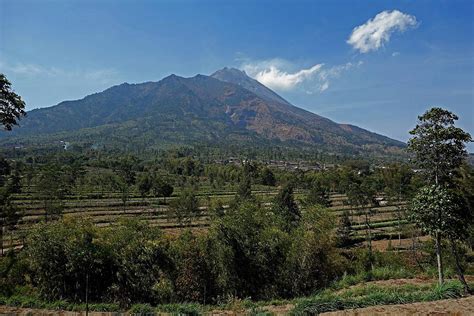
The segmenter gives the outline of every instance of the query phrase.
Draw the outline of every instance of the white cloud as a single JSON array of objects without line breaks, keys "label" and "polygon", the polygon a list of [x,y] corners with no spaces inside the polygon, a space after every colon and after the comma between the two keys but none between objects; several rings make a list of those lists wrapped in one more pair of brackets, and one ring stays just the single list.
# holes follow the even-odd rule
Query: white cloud
[{"label": "white cloud", "polygon": [[393,52],[392,55],[392,57],[396,57],[400,55],[400,52]]},{"label": "white cloud", "polygon": [[300,87],[308,94],[312,94],[315,92],[324,92],[329,88],[331,80],[340,76],[342,72],[346,71],[355,66],[360,66],[363,62],[353,63],[348,63],[341,65],[329,67],[322,63],[314,65],[308,68],[295,68],[290,62],[280,59],[273,59],[269,60],[254,62],[245,62],[241,67],[247,74],[266,86],[272,89],[283,91],[293,90]]},{"label": "white cloud", "polygon": [[294,73],[290,73],[283,71],[275,66],[271,66],[262,70],[257,72],[254,76],[256,80],[269,87],[281,90],[288,90],[292,89],[296,86],[304,81],[311,79],[322,68],[323,64],[317,64],[307,69],[303,69],[298,71]]},{"label": "white cloud", "polygon": [[409,28],[416,27],[418,23],[415,16],[409,15],[396,10],[391,11],[384,11],[376,15],[373,19],[369,19],[366,23],[358,26],[354,28],[347,42],[361,53],[365,53],[379,49],[385,43],[389,41],[392,34],[396,31],[403,32]]}]

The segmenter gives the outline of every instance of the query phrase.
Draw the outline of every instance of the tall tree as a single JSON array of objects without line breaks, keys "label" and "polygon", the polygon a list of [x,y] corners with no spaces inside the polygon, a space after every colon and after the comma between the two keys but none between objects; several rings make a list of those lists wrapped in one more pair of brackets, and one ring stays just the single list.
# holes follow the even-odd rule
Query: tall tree
[{"label": "tall tree", "polygon": [[236,195],[237,200],[247,200],[252,199],[251,184],[251,177],[249,173],[244,171],[240,180],[237,190],[237,197]]},{"label": "tall tree", "polygon": [[401,223],[403,215],[401,203],[410,195],[411,189],[411,179],[413,175],[413,171],[407,165],[395,164],[391,164],[386,168],[382,170],[382,175],[384,186],[385,184],[384,190],[390,202],[395,203],[397,208],[398,231],[399,245],[401,247],[401,229],[402,231]]},{"label": "tall tree", "polygon": [[[408,143],[408,150],[414,154],[414,162],[421,168],[427,179],[427,183],[435,187],[429,187],[422,191],[418,197],[419,201],[415,200],[415,204],[413,208],[414,216],[417,220],[420,226],[430,230],[435,240],[439,282],[441,285],[444,281],[441,244],[442,240],[442,233],[446,227],[441,227],[443,223],[439,222],[450,209],[443,199],[446,198],[443,187],[449,187],[453,185],[455,176],[460,166],[463,162],[466,156],[465,143],[472,141],[471,135],[454,125],[458,117],[453,113],[441,108],[436,107],[429,110],[422,115],[418,117],[419,121],[415,128],[410,132],[413,136]],[[416,207],[416,203],[423,205],[424,194],[431,194],[437,194],[429,199],[431,204],[439,206],[437,207],[430,207],[431,213],[427,213],[419,207]],[[440,200],[431,200],[435,197]]]},{"label": "tall tree", "polygon": [[5,158],[1,157],[0,158],[0,186],[3,186],[6,182],[7,178],[10,174],[12,169],[10,163]]},{"label": "tall tree", "polygon": [[[466,224],[466,220],[469,220],[470,215],[466,213],[467,209],[463,204],[463,200],[457,195],[438,185],[431,185],[421,189],[412,201],[411,216],[415,223],[424,231],[429,234],[435,239],[436,245],[436,251],[438,267],[438,275],[440,284],[444,283],[443,264],[441,258],[441,237],[443,233],[449,237],[452,242],[466,237],[467,233]],[[464,277],[460,274],[461,281],[465,282]],[[455,259],[458,259],[456,254]]]},{"label": "tall tree", "polygon": [[372,239],[372,229],[371,224],[372,208],[374,205],[375,200],[376,192],[373,188],[371,181],[370,183],[371,178],[360,173],[358,177],[353,178],[354,182],[349,185],[349,189],[346,192],[349,204],[356,209],[357,214],[364,216],[367,243],[369,255],[369,259],[372,269],[373,267]]},{"label": "tall tree", "polygon": [[35,195],[37,199],[43,202],[43,207],[45,211],[45,218],[47,222],[49,218],[56,219],[62,215],[62,211],[64,207],[63,200],[69,189],[66,182],[64,180],[61,166],[54,164],[45,165],[41,171],[38,178]]},{"label": "tall tree", "polygon": [[293,186],[291,183],[287,183],[281,188],[275,198],[273,205],[273,210],[283,218],[286,230],[289,231],[298,226],[298,224],[301,218],[301,213],[297,204],[294,198],[293,190]]},{"label": "tall tree", "polygon": [[152,188],[153,186],[153,180],[150,176],[148,172],[146,172],[139,176],[137,183],[137,186],[141,196],[144,200]]},{"label": "tall tree", "polygon": [[415,128],[409,133],[414,136],[408,141],[408,150],[414,154],[414,161],[422,170],[427,176],[429,183],[445,185],[450,183],[453,179],[456,170],[460,167],[466,156],[465,143],[472,141],[471,135],[460,128],[454,126],[455,122],[459,118],[453,113],[444,109],[435,107],[429,110],[422,115],[418,117],[419,121]]},{"label": "tall tree", "polygon": [[338,246],[342,247],[346,247],[347,246],[351,243],[351,238],[353,233],[352,231],[352,227],[351,222],[349,216],[349,212],[346,210],[344,210],[339,220],[339,225],[337,228],[336,234]]},{"label": "tall tree", "polygon": [[191,224],[193,219],[198,215],[200,211],[199,206],[199,202],[193,190],[187,188],[182,190],[179,196],[175,199],[170,202],[169,208],[172,214],[180,225],[183,226]]},{"label": "tall tree", "polygon": [[8,80],[5,75],[0,73],[0,122],[6,130],[11,130],[13,126],[18,124],[18,120],[23,116],[26,115],[25,108],[25,103],[20,96],[15,93],[12,89],[11,84]]},{"label": "tall tree", "polygon": [[17,207],[12,203],[11,194],[11,190],[7,187],[0,187],[0,213],[1,229],[0,233],[1,239],[1,254],[4,255],[4,237],[6,232],[10,232],[10,249],[13,249],[13,232],[18,221],[20,217]]}]

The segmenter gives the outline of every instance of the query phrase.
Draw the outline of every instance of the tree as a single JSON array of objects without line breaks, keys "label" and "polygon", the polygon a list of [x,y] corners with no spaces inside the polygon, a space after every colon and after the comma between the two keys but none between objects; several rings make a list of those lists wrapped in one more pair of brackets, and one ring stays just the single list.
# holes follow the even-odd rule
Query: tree
[{"label": "tree", "polygon": [[17,163],[14,168],[7,185],[9,189],[12,193],[21,193],[21,177],[20,168]]},{"label": "tree", "polygon": [[125,182],[128,186],[130,186],[134,184],[136,180],[136,173],[134,169],[138,162],[136,158],[132,156],[128,156],[122,158],[117,162],[115,172],[116,170],[117,175],[121,177]]},{"label": "tree", "polygon": [[407,165],[393,164],[382,170],[382,176],[385,187],[384,190],[388,197],[391,201],[396,203],[397,210],[398,230],[399,244],[401,247],[401,230],[402,210],[400,205],[404,199],[410,195],[411,189],[411,179],[413,175],[413,172]]},{"label": "tree", "polygon": [[239,200],[247,200],[252,199],[251,182],[251,177],[249,173],[244,171],[240,180],[239,185],[237,190],[237,194],[236,198]]},{"label": "tree", "polygon": [[261,172],[260,178],[261,180],[261,184],[271,186],[275,186],[276,184],[276,180],[273,172],[267,167],[265,167]]},{"label": "tree", "polygon": [[337,229],[336,236],[337,236],[338,246],[343,247],[347,246],[350,244],[352,235],[352,233],[353,235],[351,222],[349,216],[349,212],[346,210],[344,210],[341,217],[339,221],[339,225]]},{"label": "tree", "polygon": [[275,198],[273,204],[273,208],[276,214],[278,214],[282,217],[285,224],[285,229],[288,231],[292,230],[293,228],[297,226],[301,218],[301,213],[294,199],[293,188],[292,183],[287,183],[281,188]]},{"label": "tree", "polygon": [[4,236],[7,231],[11,232],[10,233],[10,249],[13,249],[13,231],[15,228],[15,226],[20,218],[17,207],[12,203],[11,192],[8,187],[2,187],[0,190],[0,210],[1,232],[0,230],[1,238],[1,254],[4,255]]},{"label": "tree", "polygon": [[5,183],[7,178],[10,174],[11,172],[11,168],[10,164],[5,158],[1,157],[0,158],[0,186],[3,186]]},{"label": "tree", "polygon": [[286,294],[292,296],[296,295],[301,296],[314,293],[316,289],[321,289],[328,286],[336,278],[342,274],[341,258],[338,250],[336,246],[337,239],[334,233],[335,229],[335,218],[328,209],[316,205],[306,209],[301,219],[300,224],[296,229],[292,231],[290,236],[292,243],[290,252],[287,261],[288,270],[287,275],[288,282],[290,286],[286,286],[287,290],[290,289],[296,292]]},{"label": "tree", "polygon": [[[425,201],[430,207],[432,213],[427,213],[419,207],[413,207],[414,217],[418,219],[418,224],[428,230],[434,235],[437,259],[439,284],[443,284],[444,280],[441,252],[442,231],[439,226],[447,223],[437,223],[444,218],[443,214],[449,214],[449,205],[445,205],[443,199],[447,198],[443,188],[453,186],[455,176],[466,156],[465,143],[472,141],[471,135],[461,129],[454,126],[455,121],[459,119],[455,114],[444,109],[435,107],[429,110],[422,115],[418,117],[419,121],[415,128],[409,134],[415,135],[409,140],[408,147],[409,151],[414,154],[414,161],[423,171],[427,175],[428,184],[431,186],[422,191],[415,202],[422,206]],[[431,191],[437,194],[438,201],[423,196]],[[444,211],[440,206],[448,208]],[[415,213],[422,212],[418,215]]]},{"label": "tree", "polygon": [[171,201],[170,206],[170,210],[180,225],[184,226],[186,222],[190,223],[194,217],[198,215],[200,211],[199,208],[199,202],[194,193],[191,189],[184,189],[177,198]]},{"label": "tree", "polygon": [[214,222],[209,232],[218,241],[227,260],[227,271],[228,282],[233,285],[235,291],[229,292],[240,297],[251,297],[255,299],[264,299],[277,295],[281,290],[276,281],[282,277],[284,265],[291,242],[288,234],[282,230],[277,224],[279,220],[277,215],[270,212],[254,200],[246,200],[234,205],[232,210]]},{"label": "tree", "polygon": [[99,230],[90,222],[79,219],[69,219],[46,223],[42,223],[32,228],[28,233],[26,253],[31,269],[35,272],[32,276],[40,295],[44,298],[53,300],[58,299],[70,299],[76,302],[84,302],[86,291],[91,300],[100,300],[109,287],[110,280],[113,276],[114,267],[110,262],[115,253],[108,251],[103,242],[97,242]]},{"label": "tree", "polygon": [[151,178],[148,173],[144,173],[139,177],[137,185],[141,196],[142,196],[143,200],[152,188],[153,186],[153,182]]},{"label": "tree", "polygon": [[305,200],[306,203],[310,205],[320,205],[324,207],[330,207],[331,203],[329,195],[329,188],[324,186],[320,183],[316,181],[312,183],[312,184]]},{"label": "tree", "polygon": [[414,161],[428,177],[428,182],[436,184],[445,184],[453,179],[456,169],[458,169],[466,157],[465,143],[472,141],[471,135],[460,128],[455,127],[454,124],[458,117],[453,113],[443,109],[435,107],[429,110],[422,115],[418,117],[419,121],[415,128],[409,133],[414,136],[408,141],[408,150],[414,154]]},{"label": "tree", "polygon": [[349,204],[354,207],[359,215],[364,215],[367,243],[369,255],[369,259],[371,264],[371,268],[373,268],[373,263],[371,221],[372,210],[371,208],[374,204],[376,192],[372,187],[370,182],[370,178],[366,176],[361,175],[352,179],[355,180],[349,185],[349,189],[346,193],[348,198]]},{"label": "tree", "polygon": [[62,215],[61,214],[63,209],[63,200],[68,190],[68,188],[62,176],[62,171],[59,165],[51,164],[45,166],[40,172],[36,188],[37,188],[36,197],[43,202],[43,207],[45,211],[45,219],[48,220],[48,216],[54,219]]},{"label": "tree", "polygon": [[118,225],[114,225],[111,229],[105,230],[104,238],[109,246],[110,258],[112,262],[107,268],[107,273],[111,272],[112,276],[107,278],[107,274],[101,279],[106,279],[112,283],[109,287],[109,296],[112,300],[117,301],[123,306],[129,306],[133,302],[147,302],[153,304],[161,303],[156,296],[163,284],[167,284],[168,277],[166,272],[171,269],[171,258],[169,258],[167,251],[167,242],[162,236],[160,229],[156,227],[151,227],[142,221],[136,220],[123,220]]},{"label": "tree", "polygon": [[122,201],[123,210],[125,213],[127,203],[130,197],[130,184],[123,178],[119,176],[117,176],[114,183],[116,190],[117,188],[120,192],[120,196]]},{"label": "tree", "polygon": [[11,87],[11,84],[8,80],[5,75],[0,73],[0,121],[6,130],[11,130],[13,126],[18,124],[18,120],[23,116],[26,115],[25,108],[25,102],[21,98],[21,97],[14,92]]},{"label": "tree", "polygon": [[412,201],[411,210],[411,218],[423,231],[429,234],[435,239],[435,243],[438,268],[439,283],[442,284],[444,280],[443,264],[442,260],[441,251],[442,233],[455,238],[464,237],[462,226],[467,226],[464,220],[466,217],[461,214],[465,209],[458,197],[439,185],[431,185],[421,189]]},{"label": "tree", "polygon": [[170,197],[172,194],[174,190],[173,186],[167,181],[163,179],[156,176],[154,177],[152,189],[155,196],[157,197],[161,197],[165,198],[165,204],[166,202],[166,197]]}]

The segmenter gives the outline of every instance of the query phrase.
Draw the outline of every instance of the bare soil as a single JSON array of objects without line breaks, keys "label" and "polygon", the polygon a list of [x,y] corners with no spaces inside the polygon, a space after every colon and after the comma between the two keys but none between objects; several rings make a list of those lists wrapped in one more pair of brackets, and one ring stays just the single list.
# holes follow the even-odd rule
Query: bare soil
[{"label": "bare soil", "polygon": [[402,316],[409,315],[417,315],[446,316],[450,315],[454,316],[469,315],[474,315],[474,296],[469,296],[469,297],[457,299],[451,299],[428,302],[397,305],[382,305],[365,308],[323,313],[320,315],[329,316],[371,316],[394,315],[398,315]]},{"label": "bare soil", "polygon": [[[397,237],[391,240],[391,241],[387,239],[372,241],[372,245],[373,249],[380,251],[385,251],[389,250],[389,246],[391,243],[392,249],[398,249],[396,248],[404,249],[408,249],[412,247],[413,240],[411,238],[401,239],[401,245]],[[424,242],[428,241],[432,237],[426,236],[421,236],[417,238],[416,244],[419,248],[420,242]],[[364,241],[364,245],[366,244]]]}]

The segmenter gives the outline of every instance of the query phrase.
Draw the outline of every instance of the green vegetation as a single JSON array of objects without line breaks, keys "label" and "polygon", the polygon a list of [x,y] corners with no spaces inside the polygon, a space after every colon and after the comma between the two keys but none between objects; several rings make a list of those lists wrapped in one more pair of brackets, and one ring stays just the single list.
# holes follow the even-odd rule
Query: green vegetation
[{"label": "green vegetation", "polygon": [[[256,159],[218,159],[209,152],[200,152],[195,148],[174,148],[157,152],[153,157],[91,150],[49,152],[5,151],[6,158],[0,158],[1,245],[0,272],[0,302],[14,306],[83,310],[87,304],[90,309],[111,311],[128,310],[135,313],[168,312],[196,314],[217,309],[231,309],[264,312],[268,304],[293,304],[295,313],[313,313],[348,308],[432,300],[459,296],[469,291],[464,275],[474,270],[472,250],[474,229],[472,215],[474,168],[452,157],[450,173],[438,175],[439,183],[430,183],[437,177],[414,171],[414,165],[399,162],[387,164],[368,160],[339,159],[337,164],[325,167],[322,161],[299,159],[289,167],[261,158],[274,153],[265,150],[255,152]],[[435,286],[428,282],[398,286],[365,282],[439,275],[434,266],[440,266],[442,276],[458,276],[459,282],[447,281]],[[462,156],[464,148],[457,143],[458,154]]]},{"label": "green vegetation", "polygon": [[10,131],[14,125],[17,125],[19,119],[26,114],[25,110],[25,103],[20,96],[15,93],[12,89],[11,84],[4,74],[0,73],[0,123],[5,129]]},{"label": "green vegetation", "polygon": [[[443,235],[447,235],[451,242],[453,255],[456,259],[458,275],[467,292],[469,288],[464,278],[462,269],[459,264],[455,240],[465,238],[467,234],[467,223],[472,222],[472,209],[468,209],[468,205],[459,194],[449,192],[450,189],[455,191],[455,177],[467,154],[464,143],[472,141],[471,135],[454,125],[458,117],[449,111],[439,108],[433,108],[419,117],[419,123],[410,133],[415,136],[409,140],[409,150],[415,154],[415,162],[420,166],[427,177],[427,186],[418,193],[413,202],[412,211],[412,217],[417,225],[433,236],[435,243],[439,280],[440,285],[444,283],[442,256],[441,252]],[[464,199],[473,199],[466,196]]]},{"label": "green vegetation", "polygon": [[370,286],[352,289],[340,293],[336,293],[329,291],[325,291],[313,297],[302,300],[298,303],[292,313],[296,315],[303,314],[317,314],[325,312],[347,309],[360,308],[378,305],[405,304],[416,302],[434,301],[439,299],[456,298],[461,297],[463,292],[462,284],[458,282],[450,282],[442,285],[428,286],[414,286],[410,285],[391,287]]}]

